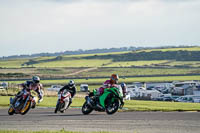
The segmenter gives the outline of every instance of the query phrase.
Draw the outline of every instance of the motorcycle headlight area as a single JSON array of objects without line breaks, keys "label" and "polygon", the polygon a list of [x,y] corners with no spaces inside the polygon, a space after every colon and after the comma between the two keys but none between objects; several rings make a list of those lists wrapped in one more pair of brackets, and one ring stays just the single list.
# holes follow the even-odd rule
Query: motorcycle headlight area
[{"label": "motorcycle headlight area", "polygon": [[62,93],[62,97],[67,97],[68,92],[64,92],[66,93]]},{"label": "motorcycle headlight area", "polygon": [[61,98],[61,94],[58,94],[58,98],[60,99]]}]

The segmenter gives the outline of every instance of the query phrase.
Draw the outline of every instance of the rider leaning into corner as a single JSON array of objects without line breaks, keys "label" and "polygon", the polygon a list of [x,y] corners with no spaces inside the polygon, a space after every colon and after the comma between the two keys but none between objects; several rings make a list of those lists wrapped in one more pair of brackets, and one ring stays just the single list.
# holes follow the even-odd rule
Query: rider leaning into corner
[{"label": "rider leaning into corner", "polygon": [[[33,90],[38,94],[39,102],[42,100],[43,96],[42,91],[41,91],[43,88],[42,84],[40,82],[40,78],[37,76],[33,76],[32,79],[33,80],[27,81],[26,82],[21,84],[21,86],[24,88],[19,92],[18,92],[14,99],[13,98],[12,104],[16,102],[15,101],[17,100],[17,98],[21,97],[25,90],[29,91]],[[36,106],[34,105],[31,107],[33,108]]]},{"label": "rider leaning into corner", "polygon": [[[72,101],[72,99],[75,95],[77,90],[75,84],[76,83],[72,80],[70,80],[69,83],[59,90],[58,94],[59,94],[66,89],[68,91],[71,93],[71,99],[70,97],[69,101],[70,99],[68,107],[71,105]],[[59,102],[59,99],[58,100]]]},{"label": "rider leaning into corner", "polygon": [[104,89],[113,87],[117,87],[118,79],[119,81],[119,76],[116,74],[112,74],[110,80],[106,80],[103,84],[104,85],[97,90],[100,95],[102,95],[104,93]]},{"label": "rider leaning into corner", "polygon": [[96,98],[97,106],[97,107],[101,108],[102,110],[102,108],[99,102],[99,98],[98,97],[102,95],[104,93],[104,89],[108,88],[117,87],[119,87],[117,85],[119,78],[120,77],[116,74],[112,74],[110,78],[110,80],[106,80],[103,84],[103,86],[97,89],[96,97],[97,99]]}]

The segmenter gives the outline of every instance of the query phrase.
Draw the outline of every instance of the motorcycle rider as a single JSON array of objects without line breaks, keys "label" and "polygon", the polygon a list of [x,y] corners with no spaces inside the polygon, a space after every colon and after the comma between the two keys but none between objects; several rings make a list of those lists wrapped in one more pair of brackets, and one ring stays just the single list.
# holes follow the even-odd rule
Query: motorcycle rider
[{"label": "motorcycle rider", "polygon": [[[75,96],[77,89],[75,85],[75,82],[72,80],[70,80],[69,83],[59,90],[58,94],[59,94],[66,89],[68,91],[71,93],[71,98],[70,96],[68,107],[70,106],[72,102],[72,98]],[[59,99],[58,100],[59,102]]]},{"label": "motorcycle rider", "polygon": [[104,93],[104,89],[106,88],[117,87],[118,79],[119,81],[119,76],[116,74],[112,74],[110,80],[106,80],[103,84],[103,86],[98,89],[100,95],[102,95]]},{"label": "motorcycle rider", "polygon": [[119,76],[116,74],[112,74],[110,78],[110,80],[106,80],[103,84],[103,86],[98,89],[97,88],[96,102],[97,105],[95,105],[99,108],[103,109],[100,104],[99,101],[99,96],[100,96],[104,93],[104,89],[108,88],[117,87],[118,79],[119,81]]},{"label": "motorcycle rider", "polygon": [[[43,86],[40,82],[40,78],[37,76],[33,76],[31,81],[26,81],[26,82],[21,84],[21,86],[24,88],[19,92],[18,92],[14,99],[13,99],[11,103],[14,104],[18,98],[22,96],[25,90],[29,91],[33,90],[38,94],[39,102],[40,102],[43,97],[42,91],[41,91],[43,88]],[[32,108],[35,108],[35,105],[32,105]]]}]

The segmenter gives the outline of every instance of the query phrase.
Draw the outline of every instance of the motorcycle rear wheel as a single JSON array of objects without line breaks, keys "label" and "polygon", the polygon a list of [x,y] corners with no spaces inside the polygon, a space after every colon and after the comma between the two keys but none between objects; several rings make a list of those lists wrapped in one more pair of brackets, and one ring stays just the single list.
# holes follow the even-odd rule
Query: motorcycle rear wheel
[{"label": "motorcycle rear wheel", "polygon": [[90,107],[87,103],[88,102],[85,102],[82,107],[82,112],[85,116],[86,115],[92,112],[93,110],[94,109]]}]

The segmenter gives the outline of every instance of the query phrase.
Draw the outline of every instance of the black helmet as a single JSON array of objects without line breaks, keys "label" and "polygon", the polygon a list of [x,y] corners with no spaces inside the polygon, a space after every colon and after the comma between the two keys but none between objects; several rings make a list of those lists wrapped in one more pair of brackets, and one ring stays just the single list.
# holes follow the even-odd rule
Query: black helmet
[{"label": "black helmet", "polygon": [[70,80],[68,84],[70,88],[71,88],[75,86],[75,84],[73,80]]},{"label": "black helmet", "polygon": [[33,76],[32,79],[34,83],[39,83],[40,82],[40,78],[37,76]]}]

